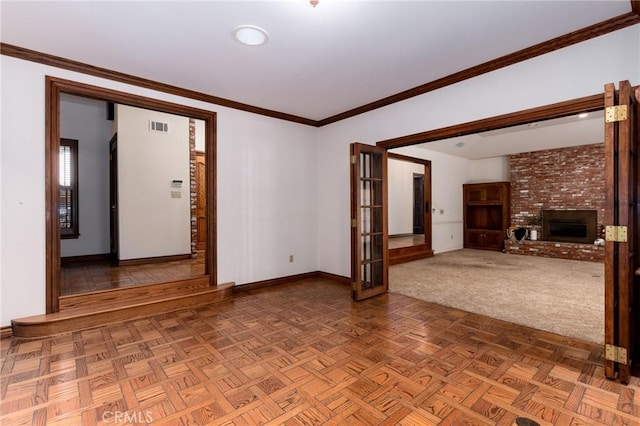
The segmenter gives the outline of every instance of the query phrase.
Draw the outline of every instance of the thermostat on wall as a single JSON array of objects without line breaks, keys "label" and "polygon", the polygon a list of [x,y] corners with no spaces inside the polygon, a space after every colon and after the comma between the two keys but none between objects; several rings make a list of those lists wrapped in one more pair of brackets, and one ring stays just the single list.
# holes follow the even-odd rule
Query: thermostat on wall
[{"label": "thermostat on wall", "polygon": [[177,188],[181,188],[182,186],[182,180],[173,180],[172,183],[172,187]]}]

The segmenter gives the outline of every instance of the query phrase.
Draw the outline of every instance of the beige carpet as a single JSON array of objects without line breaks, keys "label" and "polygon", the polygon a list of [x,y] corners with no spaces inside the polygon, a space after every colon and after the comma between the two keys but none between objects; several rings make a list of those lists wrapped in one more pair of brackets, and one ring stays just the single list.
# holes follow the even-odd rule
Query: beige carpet
[{"label": "beige carpet", "polygon": [[389,291],[440,304],[587,341],[602,344],[604,340],[604,264],[598,263],[515,255],[481,250],[463,249],[436,255],[432,258],[390,266]]}]

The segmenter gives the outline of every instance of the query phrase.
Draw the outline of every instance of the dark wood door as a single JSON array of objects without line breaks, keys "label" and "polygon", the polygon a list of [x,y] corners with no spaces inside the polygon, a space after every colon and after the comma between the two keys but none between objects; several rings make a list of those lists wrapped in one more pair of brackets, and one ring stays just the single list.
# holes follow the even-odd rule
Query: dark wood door
[{"label": "dark wood door", "polygon": [[637,153],[640,145],[638,130],[639,95],[633,93],[629,81],[622,81],[616,91],[613,83],[605,85],[605,174],[606,186],[605,241],[605,375],[609,378],[617,378],[623,383],[628,383],[631,375],[639,344],[638,315],[634,307],[638,302],[640,294],[636,288],[639,281],[638,272],[638,208],[638,162]]},{"label": "dark wood door", "polygon": [[110,142],[109,168],[110,190],[110,256],[112,264],[117,264],[119,261],[119,238],[118,205],[118,174],[117,139],[117,133],[112,138]]},{"label": "dark wood door", "polygon": [[387,151],[383,148],[357,143],[353,143],[350,148],[351,152],[351,217],[352,225],[351,234],[352,296],[354,300],[361,300],[388,292],[388,235],[387,202]]},{"label": "dark wood door", "polygon": [[413,180],[413,234],[425,234],[425,208],[424,185],[424,174],[413,173]]},{"label": "dark wood door", "polygon": [[206,250],[206,222],[206,176],[205,153],[201,152],[196,152],[196,213],[197,233],[196,250]]}]

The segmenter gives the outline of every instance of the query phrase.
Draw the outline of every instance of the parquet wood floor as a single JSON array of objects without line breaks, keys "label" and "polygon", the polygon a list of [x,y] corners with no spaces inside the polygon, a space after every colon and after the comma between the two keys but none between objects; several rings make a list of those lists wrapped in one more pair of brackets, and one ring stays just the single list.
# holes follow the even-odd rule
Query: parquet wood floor
[{"label": "parquet wood floor", "polygon": [[542,425],[640,425],[640,383],[637,377],[627,386],[603,378],[602,347],[392,293],[359,303],[351,302],[348,287],[325,280],[316,279],[238,294],[228,301],[31,341],[1,340],[2,366],[0,372],[0,424],[5,425],[102,425],[125,424],[182,425],[440,425],[514,425],[518,417],[530,418]]},{"label": "parquet wood floor", "polygon": [[176,260],[158,263],[122,266],[112,266],[109,261],[86,262],[66,264],[61,266],[61,274],[60,289],[61,295],[68,295],[119,288],[174,281],[203,276],[205,271],[204,258],[201,254],[195,259]]}]

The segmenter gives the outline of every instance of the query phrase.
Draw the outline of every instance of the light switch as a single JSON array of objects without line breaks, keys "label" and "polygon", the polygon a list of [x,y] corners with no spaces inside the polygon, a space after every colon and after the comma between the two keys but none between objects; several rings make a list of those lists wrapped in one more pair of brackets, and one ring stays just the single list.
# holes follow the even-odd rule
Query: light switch
[{"label": "light switch", "polygon": [[171,191],[171,198],[181,198],[182,193],[180,192],[182,191]]}]

